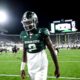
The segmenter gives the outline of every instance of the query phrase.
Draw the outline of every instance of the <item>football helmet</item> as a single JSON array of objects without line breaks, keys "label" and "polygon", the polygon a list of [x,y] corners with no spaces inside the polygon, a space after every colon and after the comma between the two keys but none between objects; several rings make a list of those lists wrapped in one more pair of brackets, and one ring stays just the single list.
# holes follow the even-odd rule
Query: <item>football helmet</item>
[{"label": "football helmet", "polygon": [[35,29],[36,29],[37,24],[38,22],[38,18],[35,12],[30,11],[26,11],[23,15],[21,22],[22,23],[25,30],[28,31]]}]

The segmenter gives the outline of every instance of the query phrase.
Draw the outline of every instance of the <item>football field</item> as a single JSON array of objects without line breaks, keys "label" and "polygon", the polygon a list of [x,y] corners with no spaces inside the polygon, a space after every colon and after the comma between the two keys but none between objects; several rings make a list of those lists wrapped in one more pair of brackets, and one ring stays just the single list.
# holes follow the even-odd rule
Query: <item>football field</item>
[{"label": "football field", "polygon": [[[56,79],[54,75],[54,64],[48,50],[46,50],[47,52],[49,63],[48,76],[48,80],[80,80],[80,49],[60,49],[59,52],[59,54],[57,55],[60,67],[60,71],[61,75],[59,79]],[[3,52],[2,54],[0,51],[0,80],[21,80],[20,73],[20,67],[22,59],[22,51],[20,51],[16,54],[15,54],[11,52],[6,52],[8,53]],[[24,80],[30,80],[29,76],[27,72],[27,67],[25,68],[26,72],[26,79]]]}]

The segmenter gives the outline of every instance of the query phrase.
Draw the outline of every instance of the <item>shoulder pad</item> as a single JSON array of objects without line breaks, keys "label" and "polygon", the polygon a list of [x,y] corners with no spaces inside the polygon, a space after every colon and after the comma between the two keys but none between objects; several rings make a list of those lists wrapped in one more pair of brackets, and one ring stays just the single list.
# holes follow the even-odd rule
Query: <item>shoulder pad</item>
[{"label": "shoulder pad", "polygon": [[50,34],[49,30],[46,28],[41,28],[40,32],[46,36],[49,36]]},{"label": "shoulder pad", "polygon": [[20,34],[20,39],[23,39],[24,36],[28,36],[28,33],[24,31],[23,30]]}]

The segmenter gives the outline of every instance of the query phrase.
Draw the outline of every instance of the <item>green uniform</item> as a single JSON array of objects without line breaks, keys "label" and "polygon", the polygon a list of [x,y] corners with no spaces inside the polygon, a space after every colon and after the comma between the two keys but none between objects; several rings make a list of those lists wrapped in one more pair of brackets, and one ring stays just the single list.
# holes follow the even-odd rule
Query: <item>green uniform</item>
[{"label": "green uniform", "polygon": [[31,53],[35,53],[39,52],[44,49],[46,48],[46,44],[44,40],[44,36],[48,36],[50,34],[48,29],[46,28],[40,28],[33,34],[29,34],[28,32],[24,31],[21,32],[20,37],[24,44],[26,49],[27,49],[27,52]]}]

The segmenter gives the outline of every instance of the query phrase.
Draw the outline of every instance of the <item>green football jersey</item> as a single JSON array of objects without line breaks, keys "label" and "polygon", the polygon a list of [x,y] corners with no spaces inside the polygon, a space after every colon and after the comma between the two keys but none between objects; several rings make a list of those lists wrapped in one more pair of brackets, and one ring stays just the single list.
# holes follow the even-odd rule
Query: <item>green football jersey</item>
[{"label": "green football jersey", "polygon": [[40,51],[46,48],[46,44],[44,40],[44,36],[48,36],[50,34],[48,29],[46,28],[41,28],[37,30],[36,33],[32,34],[28,34],[28,32],[24,31],[21,32],[20,37],[24,44],[26,49],[27,49],[27,52],[31,53],[35,53]]}]

